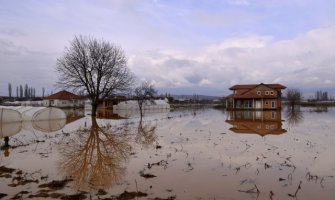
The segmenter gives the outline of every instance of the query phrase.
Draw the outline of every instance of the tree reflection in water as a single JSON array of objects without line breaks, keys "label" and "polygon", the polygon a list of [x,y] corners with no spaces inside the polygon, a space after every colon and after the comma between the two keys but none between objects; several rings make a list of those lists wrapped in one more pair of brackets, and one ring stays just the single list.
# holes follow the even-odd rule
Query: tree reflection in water
[{"label": "tree reflection in water", "polygon": [[328,112],[328,106],[324,105],[318,105],[311,111],[318,112]]},{"label": "tree reflection in water", "polygon": [[138,131],[135,140],[138,144],[140,144],[145,148],[147,148],[155,142],[157,141],[157,136],[155,133],[156,129],[156,125],[153,125],[149,122],[145,122],[141,119],[138,126]]},{"label": "tree reflection in water", "polygon": [[96,189],[99,188],[108,188],[113,186],[113,184],[120,182],[125,173],[126,169],[124,165],[127,160],[131,150],[128,134],[126,134],[122,128],[115,130],[111,128],[103,128],[99,126],[95,118],[92,117],[92,128],[79,130],[69,136],[71,139],[61,144],[60,153],[62,157],[60,163],[60,171],[66,175],[74,179],[74,187],[79,190],[86,190],[92,188]]},{"label": "tree reflection in water", "polygon": [[292,107],[288,106],[286,112],[286,119],[287,121],[290,126],[294,126],[298,124],[302,121],[304,117],[303,118],[303,114],[300,109],[300,106],[298,106]]}]

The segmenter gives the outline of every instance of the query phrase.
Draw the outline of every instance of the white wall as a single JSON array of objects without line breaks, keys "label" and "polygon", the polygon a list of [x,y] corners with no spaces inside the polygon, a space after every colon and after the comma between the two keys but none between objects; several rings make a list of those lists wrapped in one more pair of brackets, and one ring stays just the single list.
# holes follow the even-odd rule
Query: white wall
[{"label": "white wall", "polygon": [[59,100],[55,99],[57,100],[45,100],[43,101],[44,105],[44,106],[61,107],[83,107],[84,105],[84,100]]}]

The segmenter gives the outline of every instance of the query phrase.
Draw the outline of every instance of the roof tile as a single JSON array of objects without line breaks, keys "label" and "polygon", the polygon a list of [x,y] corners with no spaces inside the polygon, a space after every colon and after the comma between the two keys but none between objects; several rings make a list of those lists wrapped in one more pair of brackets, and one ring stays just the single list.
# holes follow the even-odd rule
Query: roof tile
[{"label": "roof tile", "polygon": [[252,89],[260,85],[264,85],[274,89],[285,89],[286,87],[280,84],[266,84],[262,83],[260,84],[251,84],[239,85],[235,85],[229,88],[231,90],[247,89]]},{"label": "roof tile", "polygon": [[70,92],[64,90],[59,92],[58,92],[47,97],[46,98],[46,99],[53,100],[57,99],[64,100],[79,99],[81,99],[81,97]]}]

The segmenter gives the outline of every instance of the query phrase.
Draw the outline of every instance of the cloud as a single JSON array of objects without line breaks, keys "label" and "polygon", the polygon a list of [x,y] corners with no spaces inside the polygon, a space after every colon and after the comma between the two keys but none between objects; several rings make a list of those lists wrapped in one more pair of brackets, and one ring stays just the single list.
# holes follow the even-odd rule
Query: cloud
[{"label": "cloud", "polygon": [[[334,28],[330,27],[316,29],[333,23],[335,14],[332,9],[334,2],[330,1],[321,3],[310,0],[305,1],[299,0],[293,4],[289,1],[261,0],[257,1],[241,0],[213,0],[195,4],[190,1],[161,1],[123,0],[107,1],[103,0],[91,1],[18,1],[12,0],[2,4],[0,10],[0,83],[0,96],[7,93],[6,84],[12,80],[29,83],[28,77],[38,85],[49,85],[57,79],[54,73],[55,62],[74,35],[81,34],[105,39],[123,47],[129,59],[129,65],[140,80],[154,80],[157,87],[181,92],[228,93],[227,89],[231,84],[257,82],[282,82],[289,86],[297,84],[303,87],[334,87],[334,78],[330,76],[334,69],[332,65],[335,61],[332,53],[334,48]],[[47,77],[38,83],[38,76]]]},{"label": "cloud", "polygon": [[249,1],[247,0],[228,0],[228,4],[234,5],[245,6],[249,5]]},{"label": "cloud", "polygon": [[40,94],[42,87],[46,88],[48,94],[52,89],[56,79],[53,68],[55,61],[54,55],[30,50],[23,46],[18,45],[10,41],[4,40],[0,38],[0,58],[1,62],[0,64],[1,68],[0,79],[0,92],[1,90],[0,96],[7,95],[7,84],[10,83],[12,84],[13,90],[15,90],[16,86],[21,85],[27,84],[31,87],[35,88],[37,94]]},{"label": "cloud", "polygon": [[199,50],[197,54],[179,53],[173,53],[173,50],[167,51],[146,52],[129,57],[131,67],[139,77],[144,77],[147,79],[154,80],[159,88],[183,88],[186,93],[188,88],[209,89],[213,91],[225,91],[227,94],[227,88],[234,84],[259,83],[281,83],[290,87],[299,87],[303,89],[312,88],[335,88],[334,82],[335,66],[335,56],[333,49],[335,49],[335,43],[332,41],[335,36],[335,27],[326,27],[309,31],[290,40],[282,40],[276,41],[270,36],[263,36],[251,35],[240,37],[236,37],[225,39],[218,43],[206,46]]}]

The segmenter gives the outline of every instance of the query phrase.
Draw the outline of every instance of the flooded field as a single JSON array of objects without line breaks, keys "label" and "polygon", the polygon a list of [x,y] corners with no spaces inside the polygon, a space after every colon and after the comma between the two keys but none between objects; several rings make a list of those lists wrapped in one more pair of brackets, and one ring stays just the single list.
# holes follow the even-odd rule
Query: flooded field
[{"label": "flooded field", "polygon": [[28,123],[1,124],[0,199],[42,199],[46,198],[55,199],[304,199],[333,199],[335,195],[335,131],[335,108],[302,108],[292,111],[244,111],[229,112],[224,110],[206,109],[194,109],[147,113],[141,121],[136,113],[113,113],[106,111],[99,111],[97,120],[84,115],[83,112],[70,113],[67,120],[57,120]]}]

